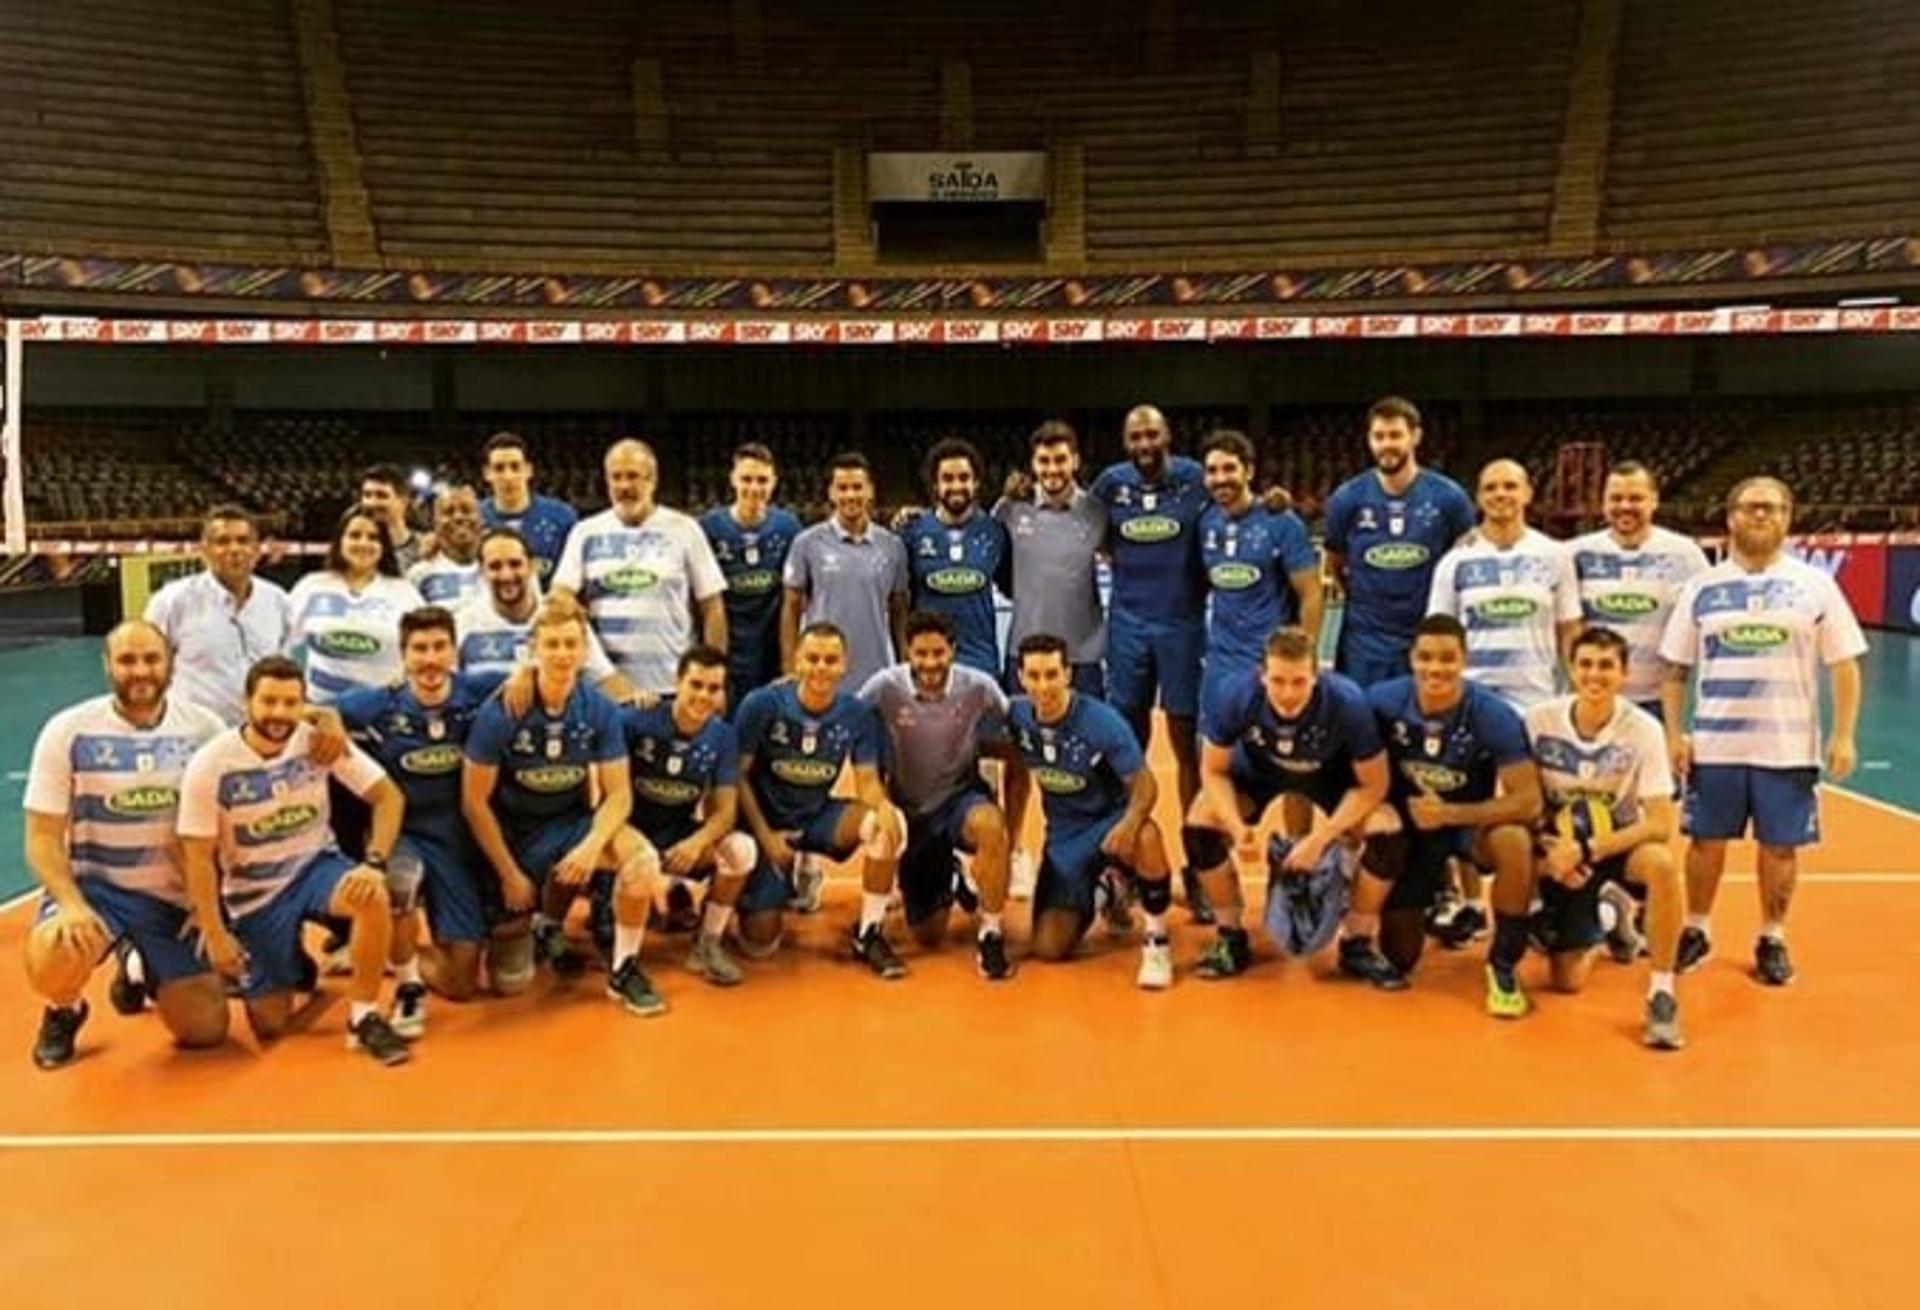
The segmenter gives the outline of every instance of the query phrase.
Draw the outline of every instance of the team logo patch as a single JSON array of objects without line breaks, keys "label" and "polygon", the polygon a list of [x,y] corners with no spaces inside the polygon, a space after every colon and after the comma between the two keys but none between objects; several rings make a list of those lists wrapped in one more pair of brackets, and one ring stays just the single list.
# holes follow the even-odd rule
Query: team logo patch
[{"label": "team logo patch", "polygon": [[313,825],[319,818],[319,808],[310,804],[299,804],[285,807],[246,825],[247,835],[262,841],[292,836]]},{"label": "team logo patch", "polygon": [[1131,542],[1139,544],[1152,544],[1170,540],[1180,535],[1181,526],[1177,520],[1163,515],[1146,515],[1128,520],[1119,527],[1121,536]]},{"label": "team logo patch", "polygon": [[774,775],[781,780],[798,786],[817,787],[831,784],[838,776],[841,768],[837,762],[809,759],[780,759],[773,762],[771,768]]},{"label": "team logo patch", "polygon": [[105,801],[106,809],[115,815],[142,816],[158,814],[173,810],[178,804],[178,793],[175,788],[163,786],[142,786],[117,792]]},{"label": "team logo patch", "polygon": [[632,595],[649,591],[660,583],[659,575],[654,571],[638,564],[629,564],[610,571],[598,579],[599,585],[606,591],[622,595]]},{"label": "team logo patch", "polygon": [[1084,791],[1089,783],[1082,775],[1047,766],[1034,771],[1034,779],[1044,791],[1057,795],[1073,795]]},{"label": "team logo patch", "polygon": [[924,581],[928,589],[938,594],[949,595],[966,595],[981,591],[987,584],[986,575],[977,569],[962,567],[940,569],[928,575]]},{"label": "team logo patch", "polygon": [[1731,649],[1753,651],[1774,649],[1786,644],[1790,639],[1790,633],[1781,626],[1762,623],[1741,623],[1733,626],[1719,634],[1720,643]]},{"label": "team logo patch", "polygon": [[1215,565],[1209,571],[1209,580],[1216,589],[1233,591],[1246,589],[1253,586],[1260,580],[1261,572],[1257,566],[1241,562],[1231,562]]},{"label": "team logo patch", "polygon": [[442,744],[415,749],[403,755],[399,762],[403,770],[412,774],[424,776],[439,776],[457,772],[461,765],[462,753],[459,747],[449,744]]},{"label": "team logo patch", "polygon": [[1619,592],[1593,596],[1590,603],[1596,612],[1605,617],[1624,619],[1640,618],[1656,612],[1659,607],[1659,599],[1640,593]]},{"label": "team logo patch", "polygon": [[515,774],[515,781],[526,790],[544,794],[558,794],[573,790],[583,785],[587,777],[587,768],[582,765],[560,764],[545,766],[538,766],[517,770]]},{"label": "team logo patch", "polygon": [[1441,765],[1411,760],[1401,762],[1402,774],[1417,786],[1434,793],[1445,794],[1458,790],[1466,784],[1468,778],[1460,771]]},{"label": "team logo patch", "polygon": [[1418,568],[1424,566],[1430,558],[1430,552],[1423,544],[1409,542],[1379,543],[1369,548],[1362,557],[1369,566],[1385,570],[1396,571]]},{"label": "team logo patch", "polygon": [[309,638],[313,647],[323,654],[335,658],[362,658],[377,654],[382,648],[378,638],[367,633],[351,630],[336,630],[317,634]]},{"label": "team logo patch", "polygon": [[685,806],[699,799],[703,791],[697,784],[681,779],[668,779],[648,776],[636,780],[635,789],[642,797],[656,804],[672,807]]},{"label": "team logo patch", "polygon": [[759,569],[736,574],[728,580],[729,589],[739,595],[762,595],[770,593],[779,585],[779,576],[771,570]]},{"label": "team logo patch", "polygon": [[1472,607],[1473,616],[1484,622],[1499,625],[1516,625],[1532,619],[1540,610],[1539,603],[1527,597],[1499,597],[1482,602]]}]

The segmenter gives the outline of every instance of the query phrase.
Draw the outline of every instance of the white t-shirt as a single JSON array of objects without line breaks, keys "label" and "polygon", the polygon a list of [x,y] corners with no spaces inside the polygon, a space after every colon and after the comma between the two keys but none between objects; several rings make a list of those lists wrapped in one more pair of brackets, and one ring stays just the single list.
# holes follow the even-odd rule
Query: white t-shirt
[{"label": "white t-shirt", "polygon": [[1784,768],[1819,767],[1821,751],[1818,668],[1862,656],[1867,642],[1839,586],[1823,571],[1783,553],[1761,571],[1749,572],[1731,557],[1691,579],[1682,590],[1660,646],[1664,660],[1696,669],[1699,679],[1691,726],[1693,757],[1697,762]]},{"label": "white t-shirt", "polygon": [[1562,544],[1529,527],[1511,547],[1499,547],[1480,535],[1448,552],[1437,565],[1429,595],[1428,611],[1457,617],[1467,630],[1468,677],[1495,691],[1523,710],[1558,693],[1561,662],[1557,626],[1580,619],[1580,598],[1572,560]]},{"label": "white t-shirt", "polygon": [[1607,806],[1617,829],[1639,821],[1642,804],[1648,800],[1672,797],[1674,789],[1664,730],[1651,715],[1622,696],[1616,698],[1613,716],[1593,738],[1582,738],[1572,719],[1577,697],[1568,695],[1534,705],[1524,714],[1549,810],[1584,800],[1594,800]]},{"label": "white t-shirt", "polygon": [[178,819],[180,837],[214,839],[223,899],[229,913],[237,918],[261,909],[290,884],[318,855],[338,849],[331,825],[327,782],[331,775],[358,796],[365,796],[387,776],[379,764],[353,745],[329,767],[322,767],[309,757],[313,729],[303,723],[295,729],[284,750],[271,760],[261,757],[246,742],[240,729],[229,729],[211,739],[192,757],[182,780]]},{"label": "white t-shirt", "polygon": [[33,748],[24,802],[26,812],[66,818],[68,859],[76,878],[94,878],[186,908],[185,878],[176,860],[174,837],[183,775],[195,751],[226,729],[213,711],[170,695],[161,721],[151,728],[136,727],[120,716],[111,695],[101,695],[59,712],[44,725]]},{"label": "white t-shirt", "polygon": [[694,643],[693,604],[723,593],[727,584],[706,537],[693,517],[658,505],[641,525],[627,526],[612,508],[582,520],[570,532],[553,576],[553,586],[571,589],[588,608],[596,634],[619,670],[640,689],[665,694],[673,689],[678,658]]},{"label": "white t-shirt", "polygon": [[478,563],[459,564],[445,555],[437,554],[413,565],[406,573],[406,581],[418,591],[426,604],[455,610],[478,590],[480,583]]},{"label": "white t-shirt", "polygon": [[1656,526],[1639,546],[1623,546],[1605,529],[1573,539],[1568,544],[1578,581],[1584,622],[1616,631],[1629,645],[1630,657],[1622,695],[1641,705],[1657,703],[1663,674],[1658,648],[1682,585],[1709,566],[1703,550],[1690,537]]},{"label": "white t-shirt", "polygon": [[[531,661],[533,613],[523,622],[501,615],[490,594],[483,592],[471,598],[454,613],[460,670],[466,674],[510,676],[516,667]],[[592,629],[588,629],[583,673],[587,681],[596,686],[616,672],[611,661]]]},{"label": "white t-shirt", "polygon": [[378,575],[356,594],[339,575],[323,570],[300,577],[290,596],[292,623],[289,646],[305,649],[308,698],[315,704],[328,705],[350,690],[388,685],[403,674],[398,621],[402,615],[425,604],[416,588],[402,579]]}]

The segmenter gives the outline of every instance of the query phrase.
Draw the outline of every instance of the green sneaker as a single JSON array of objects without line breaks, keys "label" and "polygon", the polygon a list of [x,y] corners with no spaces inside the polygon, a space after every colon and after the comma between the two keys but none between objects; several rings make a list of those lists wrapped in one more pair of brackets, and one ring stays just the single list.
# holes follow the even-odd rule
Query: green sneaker
[{"label": "green sneaker", "polygon": [[686,957],[686,968],[718,987],[739,985],[744,979],[743,971],[728,953],[720,939],[701,934],[697,936]]},{"label": "green sneaker", "polygon": [[1208,980],[1225,980],[1246,972],[1251,967],[1252,959],[1249,937],[1244,929],[1221,928],[1213,941],[1196,964],[1195,971],[1198,977]]},{"label": "green sneaker", "polygon": [[1518,1019],[1526,1016],[1532,1006],[1513,971],[1490,964],[1486,968],[1487,986],[1486,1003],[1488,1015],[1503,1019]]},{"label": "green sneaker", "polygon": [[630,958],[608,977],[607,992],[610,997],[620,1003],[628,1013],[642,1017],[655,1017],[665,1013],[668,1007],[665,999],[655,989],[650,980],[640,968],[637,958]]}]

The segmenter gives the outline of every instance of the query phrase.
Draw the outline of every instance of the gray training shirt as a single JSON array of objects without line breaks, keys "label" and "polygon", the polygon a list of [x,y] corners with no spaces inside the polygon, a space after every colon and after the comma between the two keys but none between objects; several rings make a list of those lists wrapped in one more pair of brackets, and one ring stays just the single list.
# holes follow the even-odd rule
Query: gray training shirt
[{"label": "gray training shirt", "polygon": [[835,517],[801,531],[792,542],[785,565],[784,585],[807,595],[801,626],[823,621],[836,625],[847,637],[846,687],[857,688],[894,660],[889,611],[890,596],[910,590],[908,557],[900,540],[885,528],[870,523],[860,538],[849,536]]},{"label": "gray training shirt", "polygon": [[1072,664],[1098,663],[1105,654],[1105,625],[1098,592],[1096,553],[1104,541],[1107,524],[1106,507],[1078,486],[1064,508],[1047,504],[1037,489],[1031,500],[1002,499],[994,508],[994,517],[1007,527],[1012,544],[1013,611],[1007,646],[1011,653],[1024,636],[1048,632],[1066,641]]},{"label": "gray training shirt", "polygon": [[880,671],[863,685],[858,696],[878,712],[888,738],[888,770],[895,799],[914,815],[929,814],[977,776],[978,740],[983,727],[988,734],[1004,733],[1009,701],[993,678],[978,670],[957,664],[951,669],[944,696],[925,698],[915,686],[911,668],[903,662]]}]

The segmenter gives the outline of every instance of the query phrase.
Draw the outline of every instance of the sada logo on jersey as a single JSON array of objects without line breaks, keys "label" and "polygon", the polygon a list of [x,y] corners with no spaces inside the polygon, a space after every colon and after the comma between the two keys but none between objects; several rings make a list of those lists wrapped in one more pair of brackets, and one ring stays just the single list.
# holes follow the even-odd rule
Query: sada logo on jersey
[{"label": "sada logo on jersey", "polygon": [[685,806],[699,799],[702,789],[697,784],[681,779],[653,777],[640,777],[635,783],[636,791],[643,797],[653,803],[671,807]]},{"label": "sada logo on jersey", "polygon": [[403,770],[411,774],[422,776],[440,776],[456,772],[461,768],[462,756],[461,748],[452,744],[442,744],[415,749],[402,756],[399,762]]},{"label": "sada logo on jersey", "polygon": [[738,595],[763,595],[772,592],[779,583],[779,576],[772,571],[761,569],[737,574],[728,581],[729,590]]},{"label": "sada logo on jersey", "polygon": [[795,785],[812,787],[831,784],[840,774],[840,764],[834,761],[800,758],[784,758],[775,760],[771,765],[773,774],[781,780]]},{"label": "sada logo on jersey", "polygon": [[369,634],[351,630],[336,630],[319,633],[311,637],[311,645],[324,655],[336,658],[358,658],[377,654],[382,649],[379,639]]},{"label": "sada logo on jersey", "polygon": [[1170,540],[1180,535],[1181,527],[1177,520],[1163,515],[1142,515],[1128,520],[1119,527],[1122,538],[1137,544],[1151,544]]},{"label": "sada logo on jersey", "polygon": [[1034,771],[1033,776],[1043,790],[1053,794],[1067,796],[1078,794],[1087,788],[1087,779],[1081,775],[1055,768],[1044,766]]},{"label": "sada logo on jersey", "polygon": [[172,810],[178,804],[178,791],[172,787],[151,786],[132,788],[117,792],[106,800],[105,804],[108,811],[116,815],[141,816],[157,814]]},{"label": "sada logo on jersey", "polygon": [[1209,570],[1209,580],[1215,588],[1223,590],[1243,590],[1255,585],[1262,574],[1257,566],[1243,562],[1219,563]]},{"label": "sada logo on jersey", "polygon": [[1761,623],[1744,623],[1735,625],[1718,634],[1718,639],[1722,645],[1736,650],[1755,651],[1778,648],[1788,642],[1790,635],[1786,629],[1777,625]]},{"label": "sada logo on jersey", "polygon": [[586,766],[575,764],[557,764],[518,769],[514,774],[516,782],[526,790],[543,794],[560,794],[577,788],[583,784],[588,776]]},{"label": "sada logo on jersey", "polygon": [[1466,784],[1467,776],[1461,772],[1443,765],[1414,760],[1401,761],[1401,772],[1416,786],[1433,793],[1446,794],[1457,790]]},{"label": "sada logo on jersey", "polygon": [[637,564],[628,564],[610,571],[599,579],[600,585],[608,591],[624,595],[632,595],[647,591],[657,586],[660,580],[656,572]]},{"label": "sada logo on jersey", "polygon": [[1482,602],[1472,607],[1473,615],[1483,622],[1500,625],[1516,625],[1532,619],[1540,610],[1539,603],[1527,597],[1501,597]]},{"label": "sada logo on jersey", "polygon": [[245,830],[250,837],[258,841],[267,841],[292,836],[306,829],[319,819],[319,809],[310,803],[283,807],[270,814],[247,824]]},{"label": "sada logo on jersey", "polygon": [[1619,592],[1593,596],[1589,602],[1597,613],[1604,617],[1619,619],[1631,619],[1643,617],[1658,611],[1659,601],[1654,597],[1639,593]]},{"label": "sada logo on jersey", "polygon": [[1365,552],[1362,558],[1369,566],[1383,570],[1400,571],[1422,567],[1429,561],[1430,553],[1426,546],[1409,542],[1388,542],[1374,545]]},{"label": "sada logo on jersey", "polygon": [[952,567],[938,570],[928,575],[924,582],[928,589],[938,594],[949,595],[966,595],[978,592],[986,586],[987,578],[980,570],[964,567]]}]

